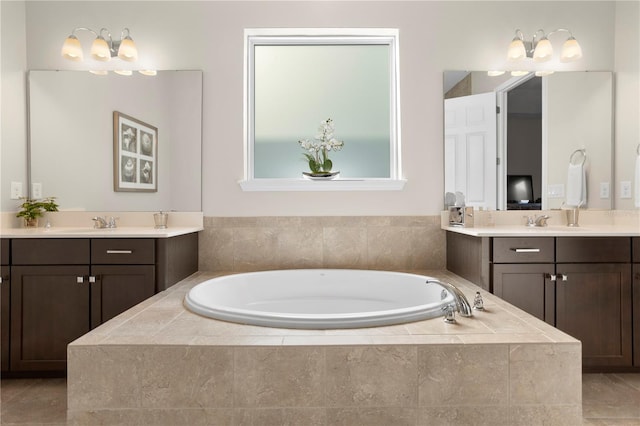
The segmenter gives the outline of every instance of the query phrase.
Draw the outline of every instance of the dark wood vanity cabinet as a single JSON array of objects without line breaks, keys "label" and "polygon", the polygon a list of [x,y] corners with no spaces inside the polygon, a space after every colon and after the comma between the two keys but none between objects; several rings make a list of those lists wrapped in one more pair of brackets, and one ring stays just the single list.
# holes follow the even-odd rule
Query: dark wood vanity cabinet
[{"label": "dark wood vanity cabinet", "polygon": [[92,239],[91,244],[91,273],[89,277],[91,288],[91,326],[94,328],[155,294],[155,241],[151,239]]},{"label": "dark wood vanity cabinet", "polygon": [[[464,235],[465,238],[447,237],[447,244],[455,245],[447,248],[447,268],[476,283],[471,277],[483,276],[473,260],[480,256],[484,268],[491,268],[489,287],[494,294],[534,316],[564,331],[582,342],[583,364],[587,369],[627,368],[640,365],[640,238],[618,237],[485,237],[477,238]],[[466,271],[458,266],[461,261],[453,261],[448,257],[453,253],[463,253],[476,245],[476,251],[469,266],[475,271]],[[476,242],[469,244],[468,238],[476,238]]]},{"label": "dark wood vanity cabinet", "polygon": [[14,239],[11,243],[11,312],[9,346],[3,338],[3,347],[10,347],[10,372],[62,372],[66,370],[66,348],[69,343],[106,321],[156,293],[156,240],[124,238],[84,239]]},{"label": "dark wood vanity cabinet", "polygon": [[631,281],[631,239],[622,237],[558,237],[556,241],[556,327],[574,337],[582,341],[583,363],[584,367],[625,366],[632,366],[632,304]]},{"label": "dark wood vanity cabinet", "polygon": [[17,239],[12,241],[11,299],[10,371],[14,372],[37,371],[58,371],[66,369],[66,345],[90,330],[90,289],[86,278],[90,272],[90,239]]},{"label": "dark wood vanity cabinet", "polygon": [[10,322],[10,259],[10,239],[0,239],[0,329],[1,333],[0,358],[0,369],[3,373],[9,370],[9,350]]},{"label": "dark wood vanity cabinet", "polygon": [[633,362],[635,367],[640,367],[640,237],[634,237],[632,240],[632,255],[633,259],[632,280],[633,306],[633,332],[634,360]]},{"label": "dark wood vanity cabinet", "polygon": [[555,257],[554,238],[493,238],[493,258],[492,279],[493,293],[515,306],[536,317],[553,325],[555,320],[555,287],[551,279],[555,271],[554,261]]}]

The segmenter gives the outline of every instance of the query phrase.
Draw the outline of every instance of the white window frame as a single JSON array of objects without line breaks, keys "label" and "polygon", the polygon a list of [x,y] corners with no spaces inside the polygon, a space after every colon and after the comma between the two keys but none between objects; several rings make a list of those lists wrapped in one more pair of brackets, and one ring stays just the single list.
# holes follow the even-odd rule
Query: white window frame
[{"label": "white window frame", "polygon": [[[402,178],[401,161],[400,127],[399,34],[398,29],[334,28],[293,29],[289,28],[261,28],[259,29],[245,29],[244,34],[244,142],[244,180],[238,181],[243,191],[342,191],[365,190],[402,190],[406,181]],[[254,83],[254,54],[256,45],[279,45],[293,45],[356,44],[383,44],[390,47],[391,104],[390,109],[390,178],[339,178],[328,181],[314,181],[301,178],[254,178],[254,107],[253,103]]]}]

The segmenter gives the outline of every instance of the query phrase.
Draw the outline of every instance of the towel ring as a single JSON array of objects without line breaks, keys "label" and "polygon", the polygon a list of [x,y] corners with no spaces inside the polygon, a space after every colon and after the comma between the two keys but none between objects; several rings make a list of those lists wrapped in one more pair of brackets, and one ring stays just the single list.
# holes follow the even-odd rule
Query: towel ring
[{"label": "towel ring", "polygon": [[[585,149],[577,149],[571,154],[570,159],[570,164],[575,165],[584,165],[585,162],[587,157]],[[581,155],[583,160],[576,162],[575,163],[575,159]],[[639,149],[640,151],[640,147],[639,145]]]}]

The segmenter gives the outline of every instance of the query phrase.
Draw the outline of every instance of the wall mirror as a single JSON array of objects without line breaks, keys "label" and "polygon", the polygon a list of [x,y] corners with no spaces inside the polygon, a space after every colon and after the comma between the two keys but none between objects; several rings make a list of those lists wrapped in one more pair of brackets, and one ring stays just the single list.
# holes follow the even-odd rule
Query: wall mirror
[{"label": "wall mirror", "polygon": [[[29,171],[32,197],[38,198],[38,194],[33,192],[34,184],[41,187],[41,196],[55,196],[62,210],[111,211],[202,211],[201,183],[202,71],[158,71],[157,76],[147,76],[136,73],[130,76],[123,76],[112,73],[102,76],[83,71],[30,71],[28,79],[29,135]],[[153,157],[157,164],[157,192],[114,192],[114,110],[157,129],[157,151]],[[141,137],[138,146],[144,142]]]},{"label": "wall mirror", "polygon": [[575,181],[569,182],[574,176],[575,165],[581,166],[580,186],[585,188],[583,208],[598,209],[611,209],[613,205],[613,72],[557,72],[540,78],[531,74],[515,77],[508,74],[490,77],[486,71],[445,71],[444,77],[445,133],[444,139],[445,163],[445,192],[462,192],[467,205],[502,210],[525,210],[556,209],[575,198]]},{"label": "wall mirror", "polygon": [[330,153],[335,169],[340,171],[340,179],[397,179],[399,175],[398,123],[399,119],[398,86],[397,29],[246,29],[245,34],[246,85],[245,114],[247,163],[245,176],[247,180],[274,179],[300,179],[308,166],[303,156],[304,151],[297,142],[302,139],[315,140],[321,121],[333,119],[335,138],[345,142],[340,152]]}]

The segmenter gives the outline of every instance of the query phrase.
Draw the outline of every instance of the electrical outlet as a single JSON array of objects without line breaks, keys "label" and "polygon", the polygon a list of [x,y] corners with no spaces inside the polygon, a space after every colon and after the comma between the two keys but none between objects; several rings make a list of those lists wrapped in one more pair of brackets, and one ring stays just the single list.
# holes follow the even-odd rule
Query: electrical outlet
[{"label": "electrical outlet", "polygon": [[14,200],[16,200],[20,199],[23,195],[23,193],[22,182],[11,182],[11,187],[10,198]]},{"label": "electrical outlet", "polygon": [[631,182],[629,181],[621,181],[620,184],[620,198],[623,199],[630,199],[631,197]]},{"label": "electrical outlet", "polygon": [[32,183],[32,191],[31,193],[33,198],[37,199],[42,198],[42,184],[40,183]]},{"label": "electrical outlet", "polygon": [[610,196],[610,186],[609,182],[601,182],[600,185],[600,198],[603,199],[608,199]]}]

